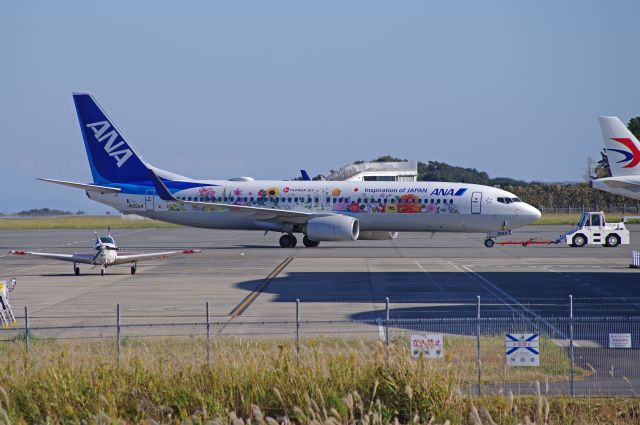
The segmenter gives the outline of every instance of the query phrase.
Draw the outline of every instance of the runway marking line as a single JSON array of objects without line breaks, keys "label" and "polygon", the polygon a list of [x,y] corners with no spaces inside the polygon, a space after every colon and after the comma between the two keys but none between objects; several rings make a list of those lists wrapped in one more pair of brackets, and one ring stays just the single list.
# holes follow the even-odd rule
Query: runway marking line
[{"label": "runway marking line", "polygon": [[229,318],[232,319],[242,314],[251,304],[266,288],[270,283],[274,279],[293,261],[294,257],[288,257],[279,264],[257,287],[252,290],[250,294],[245,297],[229,314]]}]

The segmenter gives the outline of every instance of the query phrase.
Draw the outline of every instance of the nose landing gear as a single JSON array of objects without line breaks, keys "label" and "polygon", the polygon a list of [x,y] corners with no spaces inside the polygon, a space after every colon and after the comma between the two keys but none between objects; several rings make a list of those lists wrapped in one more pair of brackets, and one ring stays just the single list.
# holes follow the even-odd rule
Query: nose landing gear
[{"label": "nose landing gear", "polygon": [[484,243],[485,247],[490,248],[494,247],[495,245],[495,238],[503,236],[507,236],[512,234],[512,230],[501,230],[499,231],[491,232],[487,233]]}]

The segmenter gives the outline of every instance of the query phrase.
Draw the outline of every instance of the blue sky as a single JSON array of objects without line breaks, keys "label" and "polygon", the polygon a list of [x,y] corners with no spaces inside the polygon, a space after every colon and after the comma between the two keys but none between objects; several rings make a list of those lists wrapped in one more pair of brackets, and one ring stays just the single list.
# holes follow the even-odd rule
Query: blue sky
[{"label": "blue sky", "polygon": [[90,174],[71,97],[72,91],[92,92],[143,158],[156,166],[195,178],[227,178],[246,174],[261,179],[286,179],[296,176],[302,166],[314,175],[359,159],[371,159],[384,153],[422,161],[435,160],[487,171],[492,175],[544,181],[581,180],[588,155],[597,159],[602,143],[596,117],[601,114],[618,115],[625,121],[640,114],[638,79],[640,57],[636,50],[640,1],[561,1],[518,2],[512,1],[427,2],[323,1],[138,2],[122,1],[0,2],[0,180],[0,211],[9,212],[32,207],[51,207],[98,212],[106,209],[86,199],[82,192],[35,181],[38,176],[90,182]]}]

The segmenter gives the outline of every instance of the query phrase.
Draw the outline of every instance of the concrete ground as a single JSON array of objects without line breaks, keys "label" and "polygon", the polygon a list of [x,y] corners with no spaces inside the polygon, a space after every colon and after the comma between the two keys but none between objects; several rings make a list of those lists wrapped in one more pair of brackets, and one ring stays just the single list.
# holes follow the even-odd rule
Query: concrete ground
[{"label": "concrete ground", "polygon": [[[10,297],[22,328],[25,304],[29,306],[30,327],[78,326],[68,330],[41,329],[43,335],[71,337],[93,335],[112,336],[116,305],[120,303],[122,324],[178,323],[175,327],[128,328],[123,332],[133,335],[204,334],[205,301],[209,301],[216,334],[293,336],[296,326],[279,322],[295,320],[297,298],[301,300],[300,313],[302,321],[335,321],[329,324],[305,323],[300,331],[305,335],[345,335],[376,338],[385,336],[380,320],[385,316],[385,297],[390,297],[390,319],[431,318],[474,318],[477,313],[476,299],[480,295],[482,316],[513,320],[496,326],[496,333],[516,323],[534,323],[546,332],[544,318],[568,316],[568,295],[574,295],[574,316],[640,316],[640,270],[629,269],[631,250],[640,250],[640,226],[632,226],[632,245],[613,248],[594,247],[572,248],[565,245],[483,247],[483,234],[402,234],[394,241],[361,241],[350,243],[323,243],[317,248],[281,249],[277,242],[279,235],[237,231],[216,231],[190,228],[115,230],[111,233],[124,250],[141,252],[187,248],[203,249],[198,254],[139,264],[136,276],[130,275],[128,266],[110,267],[104,277],[88,266],[81,266],[81,276],[74,276],[71,263],[5,254],[11,249],[68,253],[89,251],[94,237],[90,230],[0,231],[0,279],[17,276],[18,286]],[[610,325],[586,324],[576,327],[576,339],[584,341],[576,361],[600,367],[602,376],[607,374],[606,361],[598,363],[599,350],[587,350],[606,346],[607,330],[631,332],[635,348],[640,344],[640,329],[630,329],[624,320]],[[406,335],[421,330],[473,336],[475,329],[474,321],[424,329],[405,324],[392,326],[391,336]],[[569,226],[528,226],[501,240],[556,239]],[[614,375],[628,377],[640,374],[623,365],[638,362],[636,350],[628,351]],[[554,321],[560,340],[568,328]],[[618,349],[609,356],[624,356]],[[366,323],[340,323],[357,319]]]}]

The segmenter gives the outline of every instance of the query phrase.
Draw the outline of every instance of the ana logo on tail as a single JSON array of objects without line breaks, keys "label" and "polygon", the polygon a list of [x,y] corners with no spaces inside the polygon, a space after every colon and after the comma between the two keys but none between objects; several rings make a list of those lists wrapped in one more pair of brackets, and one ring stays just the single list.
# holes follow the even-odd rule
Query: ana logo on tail
[{"label": "ana logo on tail", "polygon": [[[94,133],[94,137],[100,142],[107,141],[104,145],[104,149],[108,155],[115,158],[117,162],[116,164],[119,169],[132,155],[134,154],[127,146],[123,140],[119,140],[118,143],[114,143],[118,140],[119,134],[113,129],[107,132],[111,128],[111,124],[107,121],[101,121],[88,124],[85,126],[92,129]],[[121,147],[125,148],[120,150],[115,150]]]},{"label": "ana logo on tail", "polygon": [[622,168],[633,168],[640,163],[640,150],[636,146],[633,141],[629,138],[611,138],[611,140],[615,141],[622,144],[629,150],[613,149],[608,149],[608,151],[613,151],[624,155],[623,159],[616,162],[619,163],[627,161],[629,162]]}]

